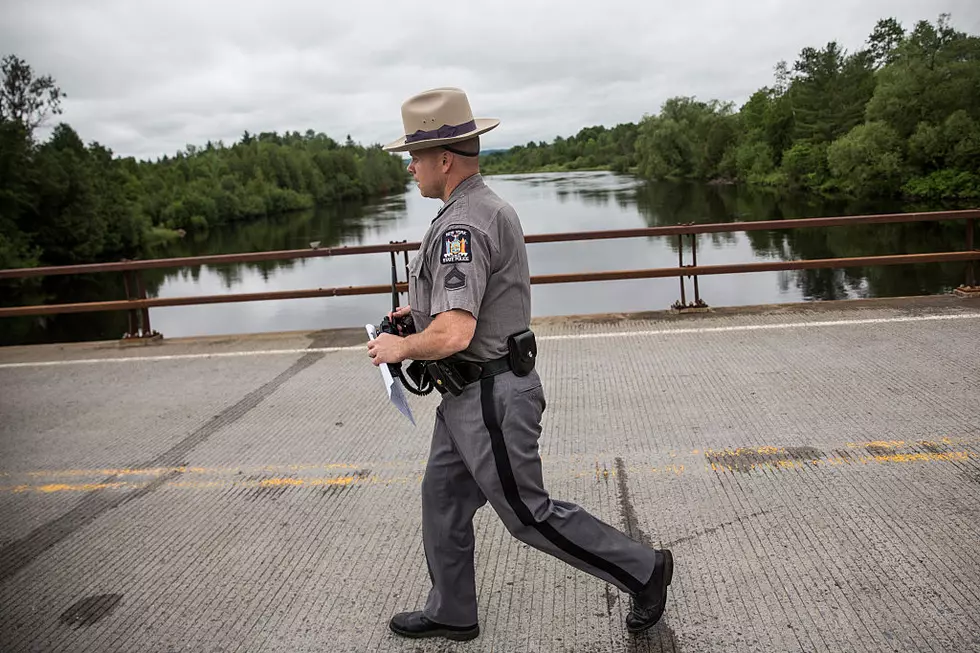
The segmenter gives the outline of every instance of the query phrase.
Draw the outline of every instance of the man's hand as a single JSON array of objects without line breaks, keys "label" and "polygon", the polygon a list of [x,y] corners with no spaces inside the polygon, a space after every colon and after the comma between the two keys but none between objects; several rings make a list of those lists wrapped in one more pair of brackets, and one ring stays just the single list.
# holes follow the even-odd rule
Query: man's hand
[{"label": "man's hand", "polygon": [[411,310],[410,304],[409,306],[399,307],[393,312],[389,312],[388,315],[389,319],[393,321],[395,318],[399,318],[404,317],[410,314]]},{"label": "man's hand", "polygon": [[404,338],[399,337],[388,333],[381,333],[373,340],[369,341],[368,346],[368,353],[371,358],[374,365],[378,366],[383,363],[401,363],[406,357],[403,352]]}]

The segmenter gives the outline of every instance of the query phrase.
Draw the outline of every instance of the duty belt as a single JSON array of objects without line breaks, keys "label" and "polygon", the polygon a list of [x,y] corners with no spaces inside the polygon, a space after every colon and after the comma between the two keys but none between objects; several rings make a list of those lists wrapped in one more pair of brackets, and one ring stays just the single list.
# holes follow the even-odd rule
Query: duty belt
[{"label": "duty belt", "polygon": [[526,376],[532,372],[536,363],[537,348],[533,331],[527,329],[507,337],[508,354],[500,358],[484,362],[477,362],[454,360],[450,358],[424,363],[425,370],[433,380],[436,388],[442,393],[448,392],[457,396],[461,394],[466,386],[478,380],[487,378],[510,370],[518,377]]},{"label": "duty belt", "polygon": [[426,363],[424,367],[433,380],[436,389],[443,394],[447,392],[458,396],[466,386],[481,379],[511,370],[510,359],[506,356],[501,358],[484,362],[479,362],[452,360],[445,359]]},{"label": "duty belt", "polygon": [[496,375],[511,370],[511,365],[508,355],[494,360],[483,362],[455,361],[450,363],[463,378],[466,383],[468,384],[487,377]]}]

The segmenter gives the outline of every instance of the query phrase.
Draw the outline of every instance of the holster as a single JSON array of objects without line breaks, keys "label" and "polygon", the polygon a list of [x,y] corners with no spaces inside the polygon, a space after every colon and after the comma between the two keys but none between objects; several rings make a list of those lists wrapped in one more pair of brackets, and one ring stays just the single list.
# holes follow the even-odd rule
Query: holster
[{"label": "holster", "polygon": [[463,391],[467,383],[452,364],[444,360],[438,360],[425,362],[425,371],[430,375],[434,382],[437,390],[442,393],[448,392],[455,396],[459,396]]}]

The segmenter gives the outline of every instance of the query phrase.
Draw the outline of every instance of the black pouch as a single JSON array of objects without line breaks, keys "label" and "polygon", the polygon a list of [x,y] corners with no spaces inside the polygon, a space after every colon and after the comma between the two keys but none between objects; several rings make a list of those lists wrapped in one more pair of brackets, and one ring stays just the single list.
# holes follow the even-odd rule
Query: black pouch
[{"label": "black pouch", "polygon": [[406,371],[407,376],[412,380],[416,388],[422,388],[424,384],[428,382],[426,365],[425,361],[414,361],[408,365]]},{"label": "black pouch", "polygon": [[537,354],[536,343],[534,333],[530,330],[529,330],[508,337],[508,356],[512,371],[515,375],[520,377],[528,375],[534,369]]},{"label": "black pouch", "polygon": [[435,384],[435,388],[441,393],[448,392],[455,396],[459,396],[463,391],[466,383],[455,369],[450,365],[441,361],[431,361],[426,364],[426,370],[433,380]]}]

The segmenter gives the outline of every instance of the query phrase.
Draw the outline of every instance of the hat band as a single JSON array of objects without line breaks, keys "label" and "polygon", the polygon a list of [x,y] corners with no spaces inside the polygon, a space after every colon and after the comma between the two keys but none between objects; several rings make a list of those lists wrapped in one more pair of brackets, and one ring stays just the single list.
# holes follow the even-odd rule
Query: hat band
[{"label": "hat band", "polygon": [[476,123],[474,119],[465,123],[458,125],[444,125],[436,130],[427,131],[419,130],[412,134],[405,136],[405,143],[412,143],[423,140],[427,140],[439,138],[450,138],[465,134],[476,130]]}]

